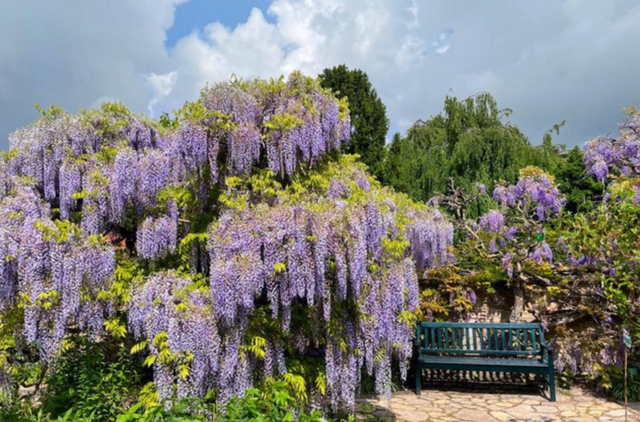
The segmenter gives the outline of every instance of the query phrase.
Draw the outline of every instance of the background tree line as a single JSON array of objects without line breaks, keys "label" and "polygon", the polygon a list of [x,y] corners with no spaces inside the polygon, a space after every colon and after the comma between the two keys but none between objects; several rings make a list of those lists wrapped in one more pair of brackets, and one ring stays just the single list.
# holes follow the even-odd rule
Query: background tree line
[{"label": "background tree line", "polygon": [[[452,187],[470,191],[481,185],[491,193],[496,181],[512,182],[516,180],[520,169],[529,166],[536,166],[555,176],[561,192],[567,196],[566,210],[573,212],[593,209],[592,199],[602,193],[603,185],[587,176],[583,163],[583,154],[578,146],[567,151],[566,146],[553,143],[551,135],[559,133],[564,123],[556,124],[546,133],[539,145],[533,145],[524,133],[508,120],[514,111],[508,108],[500,108],[491,94],[485,92],[463,99],[447,95],[441,114],[416,121],[405,134],[395,133],[387,145],[386,138],[389,128],[386,108],[364,71],[342,65],[324,70],[320,77],[322,86],[332,89],[337,96],[348,98],[352,121],[352,139],[343,151],[358,154],[374,176],[383,183],[409,195],[412,199],[425,202],[439,194],[449,194]],[[471,216],[478,215],[485,207],[474,201],[469,211]]]}]

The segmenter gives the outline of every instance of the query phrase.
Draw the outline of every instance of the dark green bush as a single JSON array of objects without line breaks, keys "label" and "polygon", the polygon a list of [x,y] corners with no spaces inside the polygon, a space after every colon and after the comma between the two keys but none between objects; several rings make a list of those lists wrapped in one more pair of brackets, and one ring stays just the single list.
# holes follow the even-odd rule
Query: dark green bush
[{"label": "dark green bush", "polygon": [[51,376],[47,381],[48,386],[42,404],[42,412],[54,418],[66,415],[69,409],[73,409],[73,420],[88,418],[93,421],[115,421],[116,417],[123,411],[123,402],[129,393],[129,389],[138,380],[137,367],[126,347],[120,346],[117,353],[109,353],[110,344],[92,343],[84,339],[76,339],[58,361]]},{"label": "dark green bush", "polygon": [[[640,402],[640,377],[636,368],[630,368],[628,373],[627,384],[627,400],[631,402]],[[612,386],[612,395],[617,400],[624,400],[625,396],[624,370],[614,372],[616,373],[611,376]]]}]

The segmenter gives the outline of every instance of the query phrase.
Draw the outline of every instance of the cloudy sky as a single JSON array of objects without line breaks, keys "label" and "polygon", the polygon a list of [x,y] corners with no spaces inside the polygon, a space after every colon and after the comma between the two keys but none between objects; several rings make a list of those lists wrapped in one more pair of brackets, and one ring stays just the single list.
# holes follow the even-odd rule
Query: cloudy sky
[{"label": "cloudy sky", "polygon": [[8,148],[7,134],[37,117],[33,104],[57,105],[75,113],[79,108],[92,108],[107,100],[121,101],[135,111],[154,115],[180,107],[185,100],[194,100],[205,83],[226,80],[233,74],[243,78],[276,76],[297,69],[314,76],[325,68],[344,63],[366,71],[387,107],[393,130],[403,132],[416,120],[440,113],[445,95],[464,97],[486,90],[494,95],[500,106],[513,109],[512,122],[519,125],[535,144],[554,123],[568,121],[559,141],[573,146],[597,135],[615,132],[623,108],[640,103],[640,3],[636,0],[482,0],[57,0],[0,0],[0,148]]}]

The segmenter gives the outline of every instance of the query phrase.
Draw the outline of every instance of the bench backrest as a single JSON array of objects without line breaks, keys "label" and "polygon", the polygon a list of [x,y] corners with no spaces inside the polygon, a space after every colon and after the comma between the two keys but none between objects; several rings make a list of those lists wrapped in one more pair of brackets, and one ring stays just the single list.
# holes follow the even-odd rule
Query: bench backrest
[{"label": "bench backrest", "polygon": [[541,354],[540,344],[544,344],[544,334],[540,324],[530,323],[523,324],[515,323],[444,323],[424,322],[418,324],[416,332],[416,344],[421,354],[448,354],[514,356],[528,356]]}]

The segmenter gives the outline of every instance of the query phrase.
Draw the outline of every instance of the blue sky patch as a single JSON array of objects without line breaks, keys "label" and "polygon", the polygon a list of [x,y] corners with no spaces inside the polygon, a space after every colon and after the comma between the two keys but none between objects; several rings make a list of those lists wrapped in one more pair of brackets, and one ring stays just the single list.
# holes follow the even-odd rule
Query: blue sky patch
[{"label": "blue sky patch", "polygon": [[208,24],[214,22],[219,22],[230,28],[234,28],[240,23],[246,22],[251,10],[255,7],[261,9],[267,21],[272,22],[273,20],[266,12],[272,0],[190,0],[189,2],[179,5],[176,10],[174,24],[167,32],[166,47],[173,48],[178,40],[188,35],[194,31],[201,30]]}]

